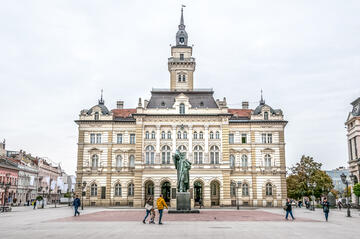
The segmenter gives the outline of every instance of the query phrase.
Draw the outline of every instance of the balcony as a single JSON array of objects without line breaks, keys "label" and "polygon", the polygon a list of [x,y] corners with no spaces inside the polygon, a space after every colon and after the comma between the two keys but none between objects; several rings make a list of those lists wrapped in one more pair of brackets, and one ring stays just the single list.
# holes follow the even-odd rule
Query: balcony
[{"label": "balcony", "polygon": [[168,62],[171,63],[182,63],[180,62],[189,63],[193,63],[195,62],[195,58],[187,58],[179,59],[181,58],[170,57],[172,58],[168,58]]}]

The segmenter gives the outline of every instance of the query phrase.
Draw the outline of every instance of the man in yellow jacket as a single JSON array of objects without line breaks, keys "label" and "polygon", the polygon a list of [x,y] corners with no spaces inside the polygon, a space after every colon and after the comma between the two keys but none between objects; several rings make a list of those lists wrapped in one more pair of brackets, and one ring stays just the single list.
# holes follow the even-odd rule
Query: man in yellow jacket
[{"label": "man in yellow jacket", "polygon": [[159,224],[162,224],[161,219],[162,219],[162,215],[164,207],[166,207],[168,210],[168,207],[164,199],[162,194],[160,194],[160,196],[157,200],[157,206],[159,213]]}]

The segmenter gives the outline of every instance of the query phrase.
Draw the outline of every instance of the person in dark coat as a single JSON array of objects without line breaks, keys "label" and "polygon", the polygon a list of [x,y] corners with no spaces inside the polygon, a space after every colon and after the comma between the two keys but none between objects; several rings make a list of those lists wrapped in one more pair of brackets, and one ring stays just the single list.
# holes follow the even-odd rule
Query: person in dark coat
[{"label": "person in dark coat", "polygon": [[81,202],[77,194],[76,197],[73,202],[74,209],[75,213],[74,216],[78,215],[76,214],[80,215],[80,211],[79,213],[78,208],[81,204]]},{"label": "person in dark coat", "polygon": [[286,212],[286,216],[285,219],[288,220],[288,216],[290,213],[290,215],[294,221],[295,219],[292,213],[292,205],[290,199],[287,199],[286,206],[286,210],[285,208]]},{"label": "person in dark coat", "polygon": [[328,217],[330,209],[330,205],[328,201],[327,202],[327,198],[324,198],[323,203],[322,201],[323,211],[324,212],[326,221],[328,221]]}]

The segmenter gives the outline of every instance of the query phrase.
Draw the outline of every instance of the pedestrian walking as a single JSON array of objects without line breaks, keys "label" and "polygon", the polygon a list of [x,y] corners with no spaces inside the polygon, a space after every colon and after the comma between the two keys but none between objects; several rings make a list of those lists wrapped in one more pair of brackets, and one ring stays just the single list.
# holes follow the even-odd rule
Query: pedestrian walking
[{"label": "pedestrian walking", "polygon": [[73,202],[74,210],[74,216],[78,215],[79,217],[80,213],[80,211],[79,213],[78,208],[81,204],[81,202],[78,196],[77,194]]},{"label": "pedestrian walking", "polygon": [[168,210],[168,207],[164,199],[162,194],[160,194],[160,196],[157,200],[157,206],[159,213],[159,222],[160,226],[162,224],[161,219],[162,221],[162,215],[164,207],[166,207]]},{"label": "pedestrian walking", "polygon": [[155,224],[155,210],[153,206],[150,212],[150,216],[151,215],[149,224]]},{"label": "pedestrian walking", "polygon": [[291,199],[287,199],[286,206],[285,204],[286,215],[285,219],[288,220],[289,213],[290,215],[294,221],[295,219],[292,213],[292,204],[290,200]]},{"label": "pedestrian walking", "polygon": [[153,198],[149,197],[146,202],[145,204],[146,214],[143,220],[143,223],[146,224],[146,220],[149,215],[150,214],[152,209],[153,209],[153,204],[152,199]]},{"label": "pedestrian walking", "polygon": [[328,217],[330,209],[330,205],[328,201],[327,202],[327,198],[324,198],[322,203],[323,209],[323,211],[325,215],[326,222],[328,221]]},{"label": "pedestrian walking", "polygon": [[36,208],[37,200],[34,200],[33,205],[34,205],[33,210],[37,209]]},{"label": "pedestrian walking", "polygon": [[342,201],[341,203],[341,199],[339,199],[337,203],[338,208],[341,212],[341,210],[343,206]]},{"label": "pedestrian walking", "polygon": [[302,206],[302,201],[300,199],[298,202],[298,207],[301,208]]}]

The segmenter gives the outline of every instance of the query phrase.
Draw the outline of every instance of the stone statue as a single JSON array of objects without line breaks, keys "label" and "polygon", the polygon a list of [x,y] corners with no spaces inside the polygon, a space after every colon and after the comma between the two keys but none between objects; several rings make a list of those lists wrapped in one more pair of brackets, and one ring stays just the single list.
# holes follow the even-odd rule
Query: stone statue
[{"label": "stone statue", "polygon": [[191,168],[191,162],[190,162],[185,158],[185,154],[178,151],[177,150],[175,154],[173,157],[174,163],[177,170],[177,186],[178,192],[187,192],[187,191],[189,188],[190,184],[189,175],[189,171]]}]

